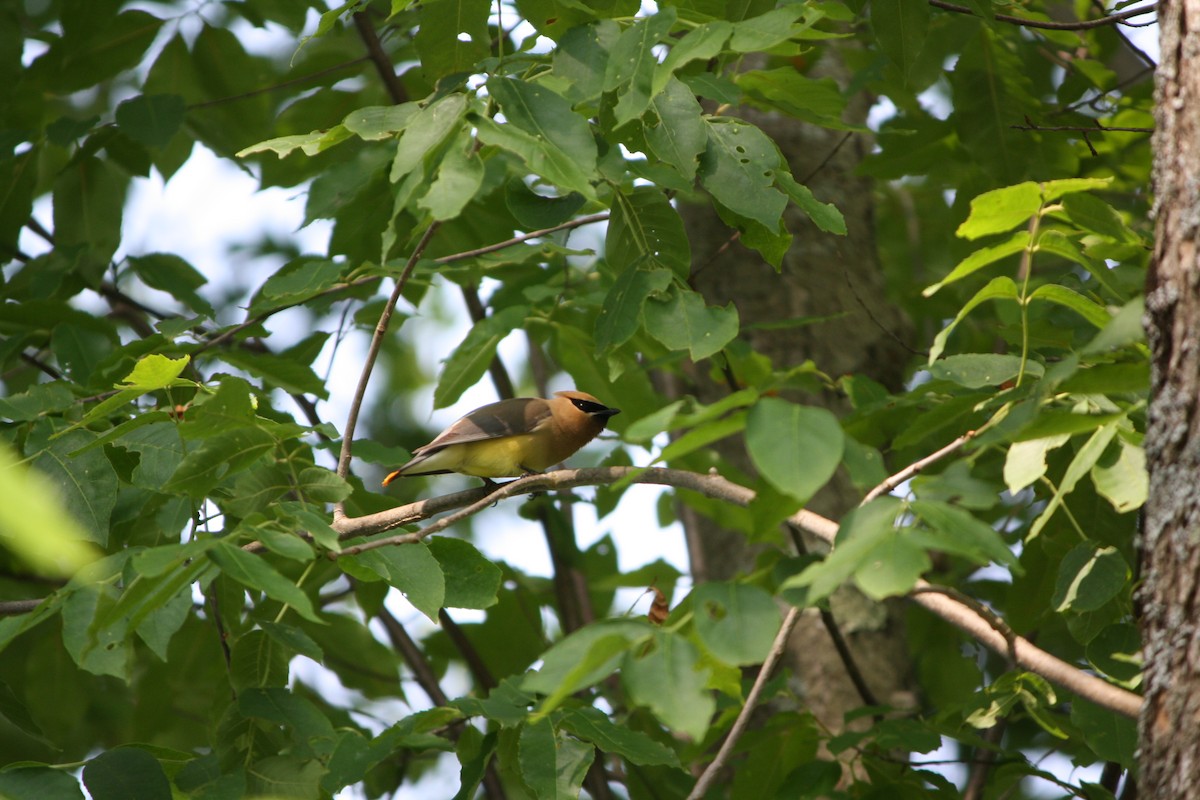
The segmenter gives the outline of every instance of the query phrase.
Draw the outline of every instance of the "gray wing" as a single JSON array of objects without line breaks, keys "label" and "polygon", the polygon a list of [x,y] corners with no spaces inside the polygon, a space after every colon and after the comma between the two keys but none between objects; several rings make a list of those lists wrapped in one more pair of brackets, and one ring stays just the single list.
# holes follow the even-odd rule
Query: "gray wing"
[{"label": "gray wing", "polygon": [[450,445],[510,436],[531,431],[545,424],[551,417],[550,407],[544,400],[537,398],[517,398],[482,406],[456,421],[427,444],[413,450],[414,456],[428,455]]}]

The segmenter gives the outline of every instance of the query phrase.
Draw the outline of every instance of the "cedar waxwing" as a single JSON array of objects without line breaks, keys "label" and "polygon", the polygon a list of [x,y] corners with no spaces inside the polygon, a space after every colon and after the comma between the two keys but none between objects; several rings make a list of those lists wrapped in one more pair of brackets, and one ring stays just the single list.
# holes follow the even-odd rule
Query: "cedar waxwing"
[{"label": "cedar waxwing", "polygon": [[618,409],[606,407],[590,394],[576,391],[559,391],[553,399],[521,398],[505,400],[480,407],[455,422],[429,443],[413,450],[414,458],[386,477],[382,482],[385,487],[398,477],[449,473],[454,472],[482,478],[489,484],[492,478],[519,476],[542,471],[570,456],[604,430],[609,418],[619,413]]}]

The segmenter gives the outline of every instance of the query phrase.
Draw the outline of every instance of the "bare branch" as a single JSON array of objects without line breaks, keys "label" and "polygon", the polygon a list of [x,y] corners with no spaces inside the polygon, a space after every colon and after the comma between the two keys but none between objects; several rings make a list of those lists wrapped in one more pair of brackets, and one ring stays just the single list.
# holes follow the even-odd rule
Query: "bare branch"
[{"label": "bare branch", "polygon": [[890,492],[905,481],[910,479],[927,467],[961,448],[968,441],[976,435],[976,431],[969,431],[949,444],[935,452],[909,465],[885,480],[866,494],[860,505],[864,505],[882,495]]},{"label": "bare branch", "polygon": [[764,687],[786,649],[787,643],[790,636],[800,618],[801,608],[794,607],[789,610],[782,623],[780,629],[747,697],[742,709],[713,760],[705,769],[688,795],[687,800],[698,800],[704,796],[719,773],[728,761],[734,746],[747,727],[752,710],[756,707]]},{"label": "bare branch", "polygon": [[[407,505],[365,517],[334,519],[333,526],[343,538],[363,536],[388,530],[427,518],[429,514],[470,503],[466,508],[417,532],[388,538],[387,545],[417,541],[505,498],[530,491],[616,483],[667,485],[691,490],[712,498],[744,506],[754,498],[754,492],[715,474],[705,474],[661,468],[609,467],[605,468],[569,469],[521,478],[505,484],[491,493],[481,489]],[[1048,653],[1022,637],[1014,636],[1011,643],[997,629],[994,623],[960,601],[937,592],[937,588],[922,580],[915,587],[909,598],[971,636],[1000,655],[1013,657],[1018,665],[1101,706],[1135,719],[1143,701],[1139,695],[1104,681]],[[788,519],[789,523],[831,544],[837,539],[838,523],[803,508]],[[369,548],[357,545],[354,552]]]},{"label": "bare branch", "polygon": [[[1125,10],[1100,18],[1068,22],[1042,21],[1002,14],[993,15],[994,20],[1021,26],[1049,30],[1064,30],[1071,31],[1086,30],[1123,23],[1132,18],[1157,12],[1157,3],[1152,3],[1145,6]],[[973,16],[977,16],[971,8],[942,0],[928,0],[930,5],[948,11]]]},{"label": "bare branch", "polygon": [[[392,293],[382,312],[373,336],[349,412],[343,436],[337,471],[338,476],[344,478],[348,475],[350,462],[353,437],[369,380],[386,334],[391,315],[417,263],[433,236],[440,227],[439,222],[434,222],[428,228],[414,249],[395,285]],[[344,513],[344,505],[340,503],[335,506],[334,515],[335,520]]]}]

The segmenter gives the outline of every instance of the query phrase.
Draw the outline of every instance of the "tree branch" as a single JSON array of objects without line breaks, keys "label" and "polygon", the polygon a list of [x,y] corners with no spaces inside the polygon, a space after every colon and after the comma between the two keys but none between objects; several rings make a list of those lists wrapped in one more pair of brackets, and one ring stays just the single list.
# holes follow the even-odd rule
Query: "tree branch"
[{"label": "tree branch", "polygon": [[947,445],[931,454],[913,463],[891,476],[867,493],[860,505],[864,505],[884,494],[889,493],[905,481],[910,479],[930,465],[961,448],[968,441],[976,435],[976,431],[969,431]]},{"label": "tree branch", "polygon": [[[433,236],[440,226],[435,220],[428,228],[414,249],[395,285],[394,289],[380,316],[363,367],[353,400],[350,407],[343,436],[337,471],[338,476],[344,478],[348,475],[351,455],[353,437],[369,380],[386,334],[391,315],[417,263]],[[334,519],[344,515],[344,503],[339,502],[334,508]]]},{"label": "tree branch", "polygon": [[[382,546],[418,541],[503,499],[532,491],[617,483],[665,485],[687,489],[718,500],[745,507],[755,496],[753,491],[717,475],[661,468],[610,467],[583,469],[567,469],[513,480],[490,492],[478,489],[418,502],[364,517],[335,519],[332,526],[344,538],[358,537],[386,531],[427,518],[430,514],[470,505],[418,531],[345,548],[342,555]],[[1106,682],[1050,654],[1020,636],[1014,636],[1011,643],[994,626],[992,621],[923,580],[917,582],[909,598],[1001,655],[1013,658],[1017,665],[1104,707],[1131,718],[1136,717],[1143,701],[1139,695]],[[836,540],[838,523],[803,508],[789,518],[788,522],[832,545]]]},{"label": "tree branch", "polygon": [[788,612],[783,621],[766,659],[762,665],[742,709],[713,760],[705,769],[688,795],[686,800],[698,800],[704,796],[728,760],[736,743],[740,738],[749,723],[750,711],[757,705],[766,683],[786,649],[788,640],[800,617],[802,609],[793,606]]},{"label": "tree branch", "polygon": [[[1131,18],[1153,13],[1157,10],[1157,2],[1144,6],[1125,10],[1100,18],[1070,22],[1042,21],[1002,14],[992,15],[994,20],[1021,26],[1049,30],[1063,30],[1070,31],[1087,30],[1122,23]],[[941,0],[928,0],[930,5],[944,10],[971,16],[977,16],[972,8]]]}]

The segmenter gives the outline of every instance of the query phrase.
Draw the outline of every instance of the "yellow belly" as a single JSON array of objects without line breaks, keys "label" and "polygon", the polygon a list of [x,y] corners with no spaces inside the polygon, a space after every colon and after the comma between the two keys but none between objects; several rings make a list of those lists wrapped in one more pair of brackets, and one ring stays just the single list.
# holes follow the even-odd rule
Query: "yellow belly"
[{"label": "yellow belly", "polygon": [[434,454],[420,465],[423,470],[432,467],[449,470],[471,476],[483,478],[516,477],[531,471],[542,471],[554,462],[546,460],[545,448],[538,446],[538,442],[528,435],[520,435],[452,445]]}]

